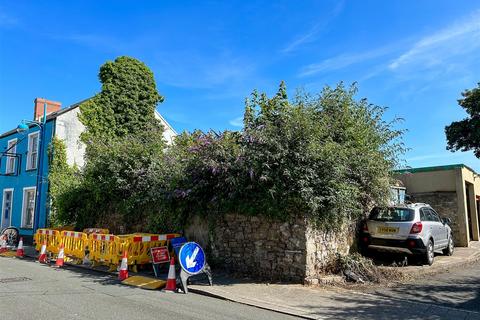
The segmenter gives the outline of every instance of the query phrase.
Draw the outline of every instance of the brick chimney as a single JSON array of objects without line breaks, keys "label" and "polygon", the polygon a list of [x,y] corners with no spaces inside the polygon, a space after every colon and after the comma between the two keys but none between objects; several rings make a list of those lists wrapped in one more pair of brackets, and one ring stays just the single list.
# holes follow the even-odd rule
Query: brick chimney
[{"label": "brick chimney", "polygon": [[52,113],[60,110],[61,108],[61,103],[59,102],[52,101],[42,98],[36,98],[34,101],[34,119],[35,121],[39,121],[43,116],[44,110],[44,104],[46,101],[47,105],[47,116]]}]

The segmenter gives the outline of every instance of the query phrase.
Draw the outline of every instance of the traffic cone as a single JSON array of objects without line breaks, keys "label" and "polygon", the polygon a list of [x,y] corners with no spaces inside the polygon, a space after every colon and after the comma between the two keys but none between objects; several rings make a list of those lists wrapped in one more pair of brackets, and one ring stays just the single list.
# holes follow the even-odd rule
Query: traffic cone
[{"label": "traffic cone", "polygon": [[25,257],[24,256],[23,240],[22,236],[19,241],[18,246],[16,252],[16,257],[21,258]]},{"label": "traffic cone", "polygon": [[0,254],[1,253],[3,253],[8,251],[7,244],[7,239],[6,235],[3,235],[1,238]]},{"label": "traffic cone", "polygon": [[128,278],[128,267],[127,254],[127,250],[125,250],[122,258],[120,267],[118,279],[121,281],[122,281]]},{"label": "traffic cone", "polygon": [[46,264],[47,262],[47,256],[46,241],[44,241],[41,248],[40,254],[38,260],[38,262]]},{"label": "traffic cone", "polygon": [[168,292],[175,292],[177,291],[176,284],[176,280],[175,263],[175,259],[176,258],[172,257],[170,263],[169,271],[165,288],[164,290]]},{"label": "traffic cone", "polygon": [[63,267],[64,263],[64,247],[63,242],[60,246],[58,255],[57,257],[55,266],[61,268],[59,267]]}]

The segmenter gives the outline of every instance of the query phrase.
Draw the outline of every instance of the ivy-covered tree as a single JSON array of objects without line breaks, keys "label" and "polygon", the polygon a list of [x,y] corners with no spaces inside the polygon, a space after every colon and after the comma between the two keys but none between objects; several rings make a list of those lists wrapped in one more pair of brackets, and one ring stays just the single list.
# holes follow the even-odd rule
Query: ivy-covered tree
[{"label": "ivy-covered tree", "polygon": [[166,144],[163,138],[163,127],[155,115],[155,109],[163,99],[157,90],[153,74],[149,68],[136,59],[128,57],[120,57],[112,62],[107,62],[101,66],[99,76],[102,86],[102,91],[81,105],[79,119],[86,126],[81,138],[86,145],[86,162],[78,177],[78,183],[55,197],[54,205],[59,204],[59,200],[64,199],[69,200],[58,206],[65,214],[58,215],[66,223],[74,223],[79,228],[101,226],[109,227],[113,232],[142,230],[147,214],[151,214],[152,203],[156,197],[161,195],[161,183],[156,180],[162,172],[163,155]]},{"label": "ivy-covered tree", "polygon": [[447,150],[456,151],[460,150],[465,151],[473,150],[476,157],[480,159],[480,82],[477,87],[470,90],[466,90],[461,94],[462,98],[458,100],[458,104],[467,112],[467,118],[459,121],[455,121],[445,127],[445,131],[447,140]]},{"label": "ivy-covered tree", "polygon": [[87,129],[83,135],[83,140],[88,143],[90,139],[97,137],[108,139],[115,137],[122,137],[127,135],[149,130],[153,127],[159,127],[161,123],[154,117],[154,110],[164,99],[158,92],[152,71],[143,62],[130,57],[122,56],[101,66],[99,76],[102,87],[102,91],[81,105],[81,112],[80,119]]}]

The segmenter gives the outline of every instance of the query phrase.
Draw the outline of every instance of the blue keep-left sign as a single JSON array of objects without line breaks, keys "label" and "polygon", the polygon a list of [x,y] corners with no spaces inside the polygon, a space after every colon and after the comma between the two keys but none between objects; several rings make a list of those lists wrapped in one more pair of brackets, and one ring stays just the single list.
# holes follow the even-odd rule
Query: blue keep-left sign
[{"label": "blue keep-left sign", "polygon": [[180,249],[178,257],[181,266],[183,270],[189,274],[193,275],[202,272],[205,266],[206,261],[204,252],[202,248],[198,244],[194,242],[188,242],[183,245]]}]

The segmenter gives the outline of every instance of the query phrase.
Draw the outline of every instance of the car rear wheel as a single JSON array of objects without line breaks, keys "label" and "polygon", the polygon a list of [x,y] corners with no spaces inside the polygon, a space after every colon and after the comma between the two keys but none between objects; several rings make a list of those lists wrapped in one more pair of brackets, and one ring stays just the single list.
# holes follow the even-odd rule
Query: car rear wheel
[{"label": "car rear wheel", "polygon": [[432,240],[430,239],[427,244],[426,247],[426,251],[424,255],[424,263],[430,265],[432,265],[434,260],[434,245]]},{"label": "car rear wheel", "polygon": [[453,255],[454,249],[454,243],[453,238],[454,237],[450,236],[447,248],[443,249],[443,254],[449,256]]}]

